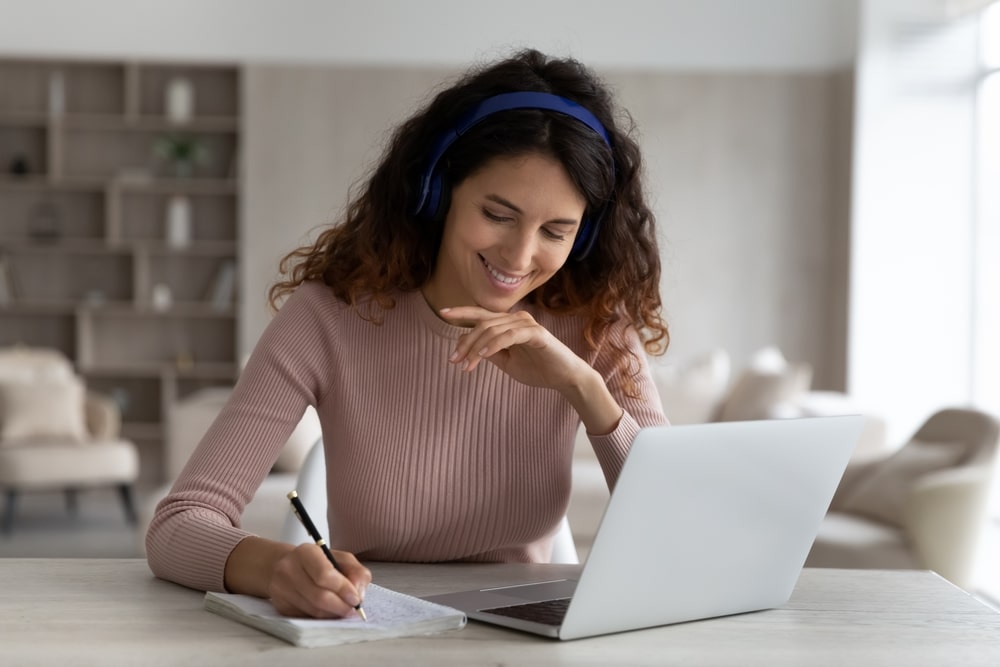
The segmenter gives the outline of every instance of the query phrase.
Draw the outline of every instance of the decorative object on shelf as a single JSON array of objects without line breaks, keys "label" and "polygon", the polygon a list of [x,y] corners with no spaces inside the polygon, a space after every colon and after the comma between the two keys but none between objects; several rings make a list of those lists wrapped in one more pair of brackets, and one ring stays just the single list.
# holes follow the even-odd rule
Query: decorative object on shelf
[{"label": "decorative object on shelf", "polygon": [[194,368],[195,362],[193,354],[185,350],[177,352],[175,360],[176,368],[181,371],[189,371]]},{"label": "decorative object on shelf", "polygon": [[168,246],[175,249],[182,249],[190,246],[192,240],[191,235],[191,203],[189,198],[183,195],[174,195],[168,198],[166,214],[166,238]]},{"label": "decorative object on shelf", "polygon": [[61,235],[61,219],[59,211],[54,204],[48,201],[40,201],[30,209],[28,223],[28,235],[33,241],[50,243],[58,240]]},{"label": "decorative object on shelf", "polygon": [[169,285],[162,283],[156,283],[151,290],[151,304],[153,309],[158,312],[164,312],[169,310],[173,303],[172,293]]},{"label": "decorative object on shelf", "polygon": [[224,311],[231,308],[235,295],[236,279],[236,266],[234,260],[225,260],[220,267],[218,271],[211,291],[210,300],[212,308],[219,311]]},{"label": "decorative object on shelf", "polygon": [[99,307],[105,305],[107,302],[107,297],[104,291],[100,289],[90,289],[84,296],[84,300],[87,305],[94,307]]},{"label": "decorative object on shelf", "polygon": [[131,401],[131,397],[130,392],[126,388],[119,386],[114,386],[108,393],[110,398],[117,406],[123,418],[128,417],[128,411]]},{"label": "decorative object on shelf", "polygon": [[16,176],[24,176],[29,174],[31,170],[30,164],[27,158],[24,154],[18,153],[14,155],[9,164],[9,174]]},{"label": "decorative object on shelf", "polygon": [[155,154],[160,158],[166,161],[171,165],[174,175],[179,178],[189,178],[194,175],[195,167],[206,162],[209,156],[208,151],[203,142],[198,137],[190,135],[166,135],[156,140],[154,147]]},{"label": "decorative object on shelf", "polygon": [[173,123],[180,124],[186,123],[191,120],[194,114],[194,88],[191,82],[186,78],[178,76],[171,79],[167,84],[165,92],[165,108],[167,119]]},{"label": "decorative object on shelf", "polygon": [[48,88],[48,110],[50,117],[61,117],[65,112],[65,86],[63,74],[60,70],[55,70],[49,73]]}]

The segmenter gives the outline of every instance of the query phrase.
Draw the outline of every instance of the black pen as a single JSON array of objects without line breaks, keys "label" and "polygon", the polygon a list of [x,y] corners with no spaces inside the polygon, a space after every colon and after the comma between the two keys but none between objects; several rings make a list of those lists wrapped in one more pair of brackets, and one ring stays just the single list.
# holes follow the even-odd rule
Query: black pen
[{"label": "black pen", "polygon": [[[291,502],[295,514],[311,537],[322,550],[329,561],[338,572],[343,572],[337,563],[329,547],[313,523],[297,495],[297,491],[293,490],[287,496]],[[367,617],[362,607],[361,602],[354,607],[362,619],[367,622]]]}]

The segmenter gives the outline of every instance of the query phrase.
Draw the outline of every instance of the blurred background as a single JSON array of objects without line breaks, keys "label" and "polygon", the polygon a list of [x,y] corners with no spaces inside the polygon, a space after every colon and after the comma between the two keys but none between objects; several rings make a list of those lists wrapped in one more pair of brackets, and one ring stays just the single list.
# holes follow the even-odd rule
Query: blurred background
[{"label": "blurred background", "polygon": [[[39,344],[62,350],[92,387],[117,397],[125,435],[140,447],[140,491],[169,481],[170,416],[177,403],[205,388],[229,384],[270,317],[264,298],[281,257],[337,218],[350,190],[379,154],[387,132],[466,66],[528,47],[583,60],[616,89],[644,150],[647,188],[657,216],[663,263],[662,295],[673,338],[664,363],[678,365],[723,350],[733,368],[745,367],[763,347],[811,368],[811,389],[841,393],[884,420],[886,441],[900,445],[935,409],[961,404],[1000,414],[1000,28],[1000,8],[985,0],[508,0],[500,4],[465,0],[213,0],[94,0],[89,2],[0,0],[0,236],[5,242],[0,256],[1,344]],[[177,150],[177,128],[199,138],[192,173],[164,173],[164,151]],[[68,243],[39,250],[35,242],[48,234]]]}]

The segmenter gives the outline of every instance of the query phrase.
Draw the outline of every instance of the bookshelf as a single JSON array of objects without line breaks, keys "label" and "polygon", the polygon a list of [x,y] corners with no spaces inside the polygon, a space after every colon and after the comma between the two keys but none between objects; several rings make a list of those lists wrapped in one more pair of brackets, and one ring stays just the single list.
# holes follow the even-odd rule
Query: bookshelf
[{"label": "bookshelf", "polygon": [[[241,129],[241,69],[235,65],[117,61],[48,60],[0,58],[0,344],[55,347],[72,359],[89,387],[114,397],[123,411],[123,435],[139,444],[145,481],[159,482],[168,408],[174,401],[204,386],[231,385],[237,372],[237,295],[230,279],[239,261],[241,221],[240,147]],[[186,162],[168,158],[165,147],[180,155],[184,144],[197,158]],[[183,221],[176,220],[171,207],[181,203]]]}]

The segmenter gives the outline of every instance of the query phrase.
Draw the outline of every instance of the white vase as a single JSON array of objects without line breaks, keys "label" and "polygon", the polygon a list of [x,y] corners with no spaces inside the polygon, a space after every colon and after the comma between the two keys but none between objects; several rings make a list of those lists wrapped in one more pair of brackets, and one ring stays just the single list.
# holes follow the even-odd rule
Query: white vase
[{"label": "white vase", "polygon": [[192,84],[188,79],[181,77],[174,77],[168,82],[166,90],[166,116],[172,123],[186,123],[192,119],[194,112],[194,89]]},{"label": "white vase", "polygon": [[192,229],[191,216],[191,205],[188,197],[181,195],[174,195],[169,198],[166,213],[166,240],[169,247],[178,249],[188,247],[191,243],[191,233]]},{"label": "white vase", "polygon": [[151,304],[154,310],[158,312],[164,312],[170,309],[173,303],[172,291],[168,285],[161,283],[153,285],[151,292]]},{"label": "white vase", "polygon": [[61,71],[54,71],[49,74],[48,91],[48,108],[50,116],[55,117],[62,116],[65,111],[65,87],[63,75]]}]

